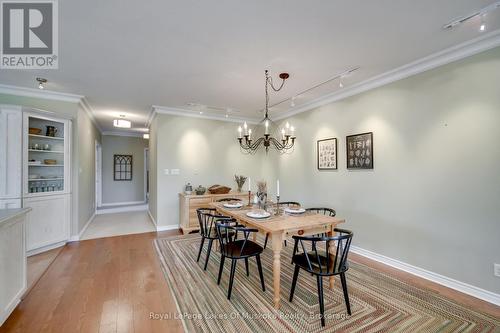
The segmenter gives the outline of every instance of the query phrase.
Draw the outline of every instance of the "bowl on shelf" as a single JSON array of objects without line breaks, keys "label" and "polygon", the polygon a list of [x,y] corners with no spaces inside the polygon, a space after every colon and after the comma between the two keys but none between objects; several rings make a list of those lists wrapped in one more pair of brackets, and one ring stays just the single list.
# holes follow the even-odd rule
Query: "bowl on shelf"
[{"label": "bowl on shelf", "polygon": [[50,165],[54,165],[57,164],[57,160],[53,159],[44,159],[44,164]]},{"label": "bowl on shelf", "polygon": [[30,160],[29,162],[28,160],[28,165],[41,165],[42,163],[41,161],[35,160]]},{"label": "bowl on shelf", "polygon": [[38,128],[34,128],[30,127],[29,130],[29,134],[40,135],[42,132],[42,130]]},{"label": "bowl on shelf", "polygon": [[36,174],[29,174],[28,177],[28,179],[32,180],[35,179],[39,179],[40,177],[40,175]]}]

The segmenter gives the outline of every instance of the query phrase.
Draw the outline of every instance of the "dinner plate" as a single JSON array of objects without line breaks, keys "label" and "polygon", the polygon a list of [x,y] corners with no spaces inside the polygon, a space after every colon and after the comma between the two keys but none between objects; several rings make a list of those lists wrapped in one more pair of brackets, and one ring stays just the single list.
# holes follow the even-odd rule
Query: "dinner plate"
[{"label": "dinner plate", "polygon": [[288,207],[283,210],[287,213],[294,214],[301,214],[305,212],[305,209],[303,208],[292,208]]},{"label": "dinner plate", "polygon": [[271,215],[269,212],[265,211],[250,211],[252,212],[248,212],[245,214],[249,217],[257,219],[262,219],[270,217]]},{"label": "dinner plate", "polygon": [[234,203],[224,203],[223,206],[227,208],[240,208],[244,205],[240,202],[236,202]]}]

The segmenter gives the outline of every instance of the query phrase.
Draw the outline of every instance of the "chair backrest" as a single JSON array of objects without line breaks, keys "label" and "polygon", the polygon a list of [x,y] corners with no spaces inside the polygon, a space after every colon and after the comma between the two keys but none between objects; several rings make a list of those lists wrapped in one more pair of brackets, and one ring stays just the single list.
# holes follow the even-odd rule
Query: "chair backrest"
[{"label": "chair backrest", "polygon": [[242,201],[241,199],[237,198],[220,198],[222,199],[218,199],[217,202],[223,202],[238,201]]},{"label": "chair backrest", "polygon": [[216,235],[216,228],[215,224],[216,220],[230,219],[231,218],[221,215],[217,215],[215,208],[198,208],[197,211],[198,218],[200,229],[200,234],[205,237],[214,238],[214,235]]},{"label": "chair backrest", "polygon": [[[243,242],[238,253],[231,253],[231,255],[236,256],[241,256],[248,241],[248,239],[251,233],[258,232],[258,229],[248,228],[242,225],[238,224],[235,219],[217,219],[216,226],[217,228],[217,232],[222,253],[228,253],[228,244],[235,241],[236,237],[240,243],[242,239]],[[243,239],[237,236],[240,231],[243,235]]]},{"label": "chair backrest", "polygon": [[321,214],[329,216],[334,217],[336,216],[336,212],[334,209],[328,208],[307,208],[306,211],[310,211],[319,214]]},{"label": "chair backrest", "polygon": [[[297,253],[297,248],[300,248],[304,253],[308,267],[310,272],[315,272],[313,265],[321,275],[332,275],[341,273],[347,271],[347,259],[353,235],[352,231],[337,228],[333,230],[339,234],[337,236],[327,237],[303,236],[291,236],[295,241],[293,255]],[[330,253],[329,249],[332,245],[334,248],[334,253]],[[313,249],[310,251],[306,250],[308,249]]]},{"label": "chair backrest", "polygon": [[291,201],[286,201],[288,202],[279,202],[279,206],[285,206],[290,207],[295,206],[300,207],[301,205],[300,203]]}]

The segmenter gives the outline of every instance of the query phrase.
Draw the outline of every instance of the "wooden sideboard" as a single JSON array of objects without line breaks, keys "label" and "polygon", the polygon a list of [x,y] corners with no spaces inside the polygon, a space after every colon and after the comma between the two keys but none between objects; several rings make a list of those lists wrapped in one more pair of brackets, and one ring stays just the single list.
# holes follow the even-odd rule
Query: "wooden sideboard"
[{"label": "wooden sideboard", "polygon": [[248,192],[231,192],[227,194],[214,194],[194,195],[196,194],[187,195],[183,193],[179,193],[180,221],[180,227],[183,233],[186,234],[200,229],[196,210],[199,208],[211,208],[210,203],[225,198],[240,198],[246,205],[248,202]]}]

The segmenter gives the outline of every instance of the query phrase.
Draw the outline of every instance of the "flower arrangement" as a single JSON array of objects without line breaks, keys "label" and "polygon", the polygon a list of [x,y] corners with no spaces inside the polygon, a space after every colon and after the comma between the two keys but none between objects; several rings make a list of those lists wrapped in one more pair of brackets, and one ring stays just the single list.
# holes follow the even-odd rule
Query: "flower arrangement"
[{"label": "flower arrangement", "polygon": [[237,184],[238,190],[238,192],[241,192],[243,186],[247,179],[248,178],[242,175],[235,175],[235,180]]}]

